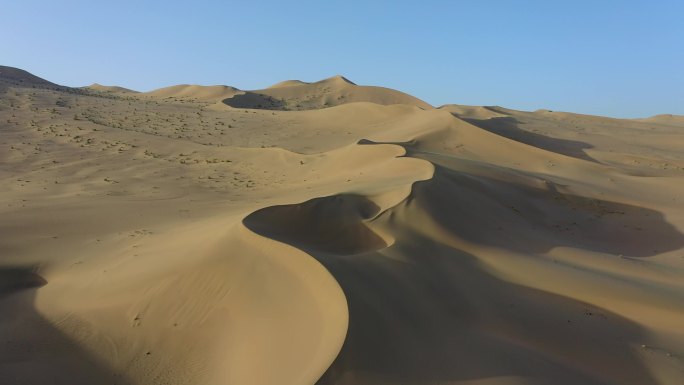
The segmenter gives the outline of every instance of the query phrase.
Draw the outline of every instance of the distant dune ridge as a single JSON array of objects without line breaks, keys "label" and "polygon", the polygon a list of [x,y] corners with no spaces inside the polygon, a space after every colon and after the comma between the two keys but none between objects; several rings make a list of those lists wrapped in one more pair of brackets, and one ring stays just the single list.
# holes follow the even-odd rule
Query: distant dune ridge
[{"label": "distant dune ridge", "polygon": [[108,92],[131,93],[138,93],[137,91],[131,90],[123,87],[115,86],[107,86],[96,83],[94,83],[90,85],[83,88],[85,88],[97,91]]},{"label": "distant dune ridge", "polygon": [[189,85],[178,85],[159,89],[145,93],[145,95],[169,98],[183,98],[194,99],[200,101],[217,101],[231,97],[237,93],[240,93],[241,91],[233,87],[221,85],[211,86]]},{"label": "distant dune ridge", "polygon": [[317,82],[285,81],[262,90],[244,91],[228,86],[179,85],[141,93],[115,86],[64,87],[9,66],[0,71],[0,384],[346,385],[407,384],[529,385],[550,384],[678,385],[684,383],[684,125],[681,116],[661,115],[644,119],[619,119],[545,110],[526,112],[495,106],[445,105],[437,108],[397,90],[357,85],[340,75]]},{"label": "distant dune ridge", "polygon": [[667,124],[680,125],[684,124],[684,116],[680,115],[665,114],[656,115],[645,119],[641,119],[644,121]]},{"label": "distant dune ridge", "polygon": [[426,103],[414,97],[398,91],[381,87],[359,86],[342,76],[337,75],[314,83],[309,83],[298,80],[290,80],[281,82],[262,90],[244,91],[228,86],[216,86],[182,85],[167,87],[144,93],[144,95],[159,97],[192,99],[198,101],[205,101],[222,102],[231,107],[240,108],[282,110],[307,110],[325,108],[353,102],[370,102],[383,105],[400,104],[414,105],[424,109],[434,108]]},{"label": "distant dune ridge", "polygon": [[285,81],[265,89],[252,91],[247,91],[243,94],[237,94],[223,101],[226,105],[238,108],[251,108],[285,110],[303,110],[325,108],[353,102],[370,102],[384,105],[399,104],[413,105],[425,109],[431,109],[430,105],[410,95],[394,90],[381,87],[359,86],[342,76],[339,75],[313,83],[307,83],[297,80]]}]

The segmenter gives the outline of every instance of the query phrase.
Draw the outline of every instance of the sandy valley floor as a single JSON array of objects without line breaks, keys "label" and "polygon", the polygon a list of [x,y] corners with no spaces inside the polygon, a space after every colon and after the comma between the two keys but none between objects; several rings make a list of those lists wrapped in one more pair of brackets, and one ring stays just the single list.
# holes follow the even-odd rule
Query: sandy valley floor
[{"label": "sandy valley floor", "polygon": [[499,107],[433,106],[404,93],[379,87],[358,86],[339,75],[313,84],[290,80],[263,90],[243,91],[227,86],[175,86],[146,93],[98,85],[78,89],[59,86],[12,67],[0,67],[0,384],[206,385],[549,384],[683,385],[684,381],[684,117],[664,115],[641,120],[625,120],[548,111],[522,112]]}]

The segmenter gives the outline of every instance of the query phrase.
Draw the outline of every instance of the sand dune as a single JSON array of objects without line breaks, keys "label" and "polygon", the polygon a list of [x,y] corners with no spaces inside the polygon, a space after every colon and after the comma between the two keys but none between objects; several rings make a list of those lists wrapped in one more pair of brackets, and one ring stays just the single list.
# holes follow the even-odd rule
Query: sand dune
[{"label": "sand dune", "polygon": [[664,114],[660,114],[662,115],[658,115],[643,119],[641,119],[642,121],[663,124],[674,125],[680,127],[684,125],[684,116],[680,115]]},{"label": "sand dune", "polygon": [[439,108],[447,111],[458,117],[474,119],[487,119],[500,117],[504,117],[507,115],[504,113],[500,113],[496,111],[496,107],[476,106],[468,106],[460,105],[450,104],[439,107]]},{"label": "sand dune", "polygon": [[90,85],[83,88],[86,88],[92,90],[104,92],[108,92],[129,93],[138,93],[138,91],[135,91],[127,88],[116,86],[107,86],[96,83],[94,83]]},{"label": "sand dune", "polygon": [[426,109],[432,109],[430,105],[414,97],[396,90],[381,87],[359,86],[340,75],[312,83],[308,83],[297,80],[291,80],[279,83],[263,90],[248,91],[243,94],[237,94],[223,101],[226,105],[238,108],[251,108],[281,110],[306,110],[330,107],[348,103],[361,102],[370,102],[383,105],[402,104],[411,105]]},{"label": "sand dune", "polygon": [[174,86],[147,93],[110,92],[108,87],[91,92],[54,85],[22,70],[0,67],[0,123],[0,384],[233,384],[237,385],[494,384],[592,384],[677,385],[684,382],[684,183],[684,125],[675,117],[627,120],[543,110],[528,112],[496,107],[447,105],[436,109],[399,91],[355,85],[340,76],[313,83],[285,81],[264,90],[242,91],[226,86]]},{"label": "sand dune", "polygon": [[280,82],[279,82],[267,88],[276,88],[292,86],[296,86],[310,84],[299,80],[288,80]]},{"label": "sand dune", "polygon": [[233,96],[241,91],[233,87],[222,85],[209,86],[193,85],[177,85],[159,89],[144,93],[144,95],[165,98],[173,98],[190,99],[198,101],[212,101],[216,102]]}]

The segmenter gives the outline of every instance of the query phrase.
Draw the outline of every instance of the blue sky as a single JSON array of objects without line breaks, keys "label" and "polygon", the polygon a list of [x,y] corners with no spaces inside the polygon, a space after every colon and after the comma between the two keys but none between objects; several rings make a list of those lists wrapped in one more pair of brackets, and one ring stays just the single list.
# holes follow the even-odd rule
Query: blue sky
[{"label": "blue sky", "polygon": [[69,86],[81,86],[95,82],[145,91],[173,84],[227,84],[243,89],[258,89],[288,78],[315,81],[340,73],[358,84],[385,86],[402,90],[436,105],[449,103],[502,106],[524,110],[547,109],[623,117],[640,117],[663,113],[684,114],[684,1],[616,1],[612,0],[576,1],[241,1],[12,1],[0,1],[2,43],[0,64],[20,67],[49,80]]}]

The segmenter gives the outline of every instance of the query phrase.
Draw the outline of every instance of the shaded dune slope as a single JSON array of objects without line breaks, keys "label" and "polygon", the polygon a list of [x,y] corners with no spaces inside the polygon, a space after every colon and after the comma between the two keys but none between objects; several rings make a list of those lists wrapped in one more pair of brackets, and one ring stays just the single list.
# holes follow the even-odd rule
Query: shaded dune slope
[{"label": "shaded dune slope", "polygon": [[123,385],[131,384],[126,377],[114,373],[102,362],[94,357],[75,343],[70,337],[59,330],[51,321],[40,314],[34,307],[35,290],[49,283],[45,279],[36,273],[37,268],[19,266],[0,269],[0,310],[0,337],[6,347],[0,351],[0,384],[32,384],[51,383],[56,384],[79,383],[114,383]]},{"label": "shaded dune slope", "polygon": [[295,246],[310,253],[318,252],[327,254],[344,255],[354,254],[381,249],[387,246],[386,242],[363,223],[378,214],[380,209],[374,202],[362,196],[354,195],[337,195],[329,197],[317,198],[298,205],[287,205],[270,207],[256,211],[245,218],[243,222],[249,228],[258,233]]},{"label": "shaded dune slope", "polygon": [[520,127],[528,122],[515,117],[510,110],[503,109],[499,107],[475,107],[451,105],[439,107],[450,112],[455,116],[478,127],[504,137],[550,151],[586,160],[595,161],[583,151],[592,147],[592,146],[585,142],[555,138],[544,135],[528,130],[523,129]]}]

